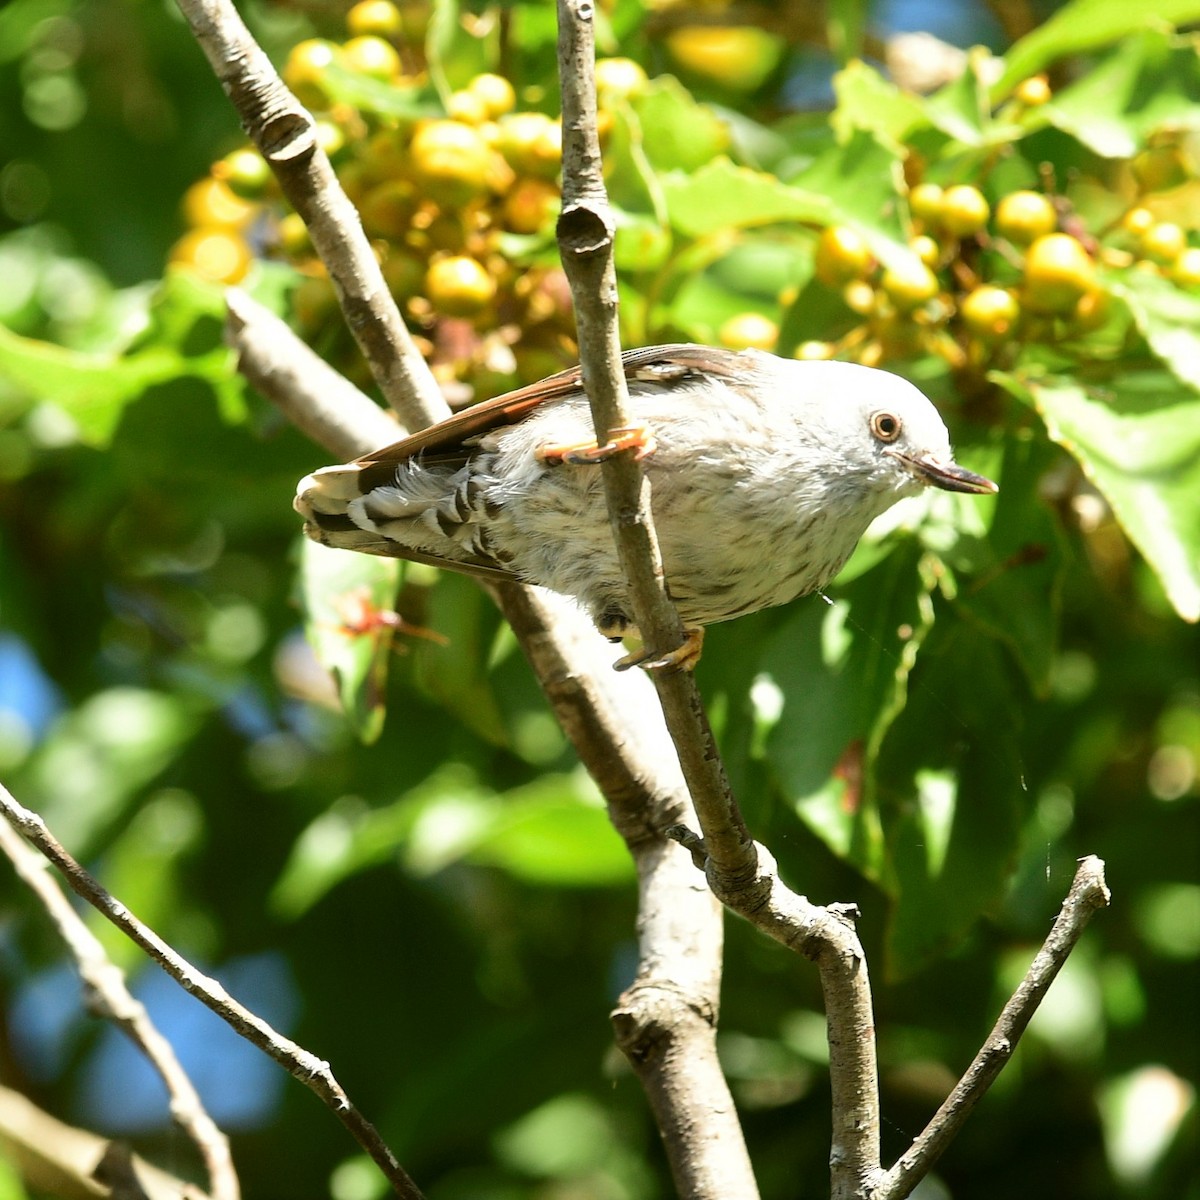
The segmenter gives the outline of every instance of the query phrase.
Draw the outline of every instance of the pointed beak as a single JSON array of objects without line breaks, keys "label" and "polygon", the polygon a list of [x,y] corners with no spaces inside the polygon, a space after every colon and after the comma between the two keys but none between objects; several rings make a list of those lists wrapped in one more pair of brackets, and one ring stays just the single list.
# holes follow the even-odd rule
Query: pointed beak
[{"label": "pointed beak", "polygon": [[962,468],[953,462],[943,462],[929,455],[911,456],[892,451],[893,455],[903,463],[924,482],[951,492],[978,494],[993,494],[998,492],[998,485],[991,480]]}]

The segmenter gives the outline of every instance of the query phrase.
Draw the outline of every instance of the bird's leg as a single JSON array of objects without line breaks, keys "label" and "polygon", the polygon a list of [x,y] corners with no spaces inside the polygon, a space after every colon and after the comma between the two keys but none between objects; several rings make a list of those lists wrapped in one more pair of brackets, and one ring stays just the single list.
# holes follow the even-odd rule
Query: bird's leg
[{"label": "bird's leg", "polygon": [[540,446],[535,453],[538,460],[550,465],[566,464],[579,465],[599,463],[622,451],[631,450],[635,461],[642,461],[656,450],[655,438],[648,426],[639,425],[619,428],[610,431],[610,439],[601,447],[595,440],[571,444],[551,444]]},{"label": "bird's leg", "polygon": [[663,654],[648,648],[625,655],[614,664],[614,670],[623,671],[637,665],[648,671],[671,670],[692,671],[700,660],[705,631],[702,626],[685,627],[685,639],[677,648]]}]

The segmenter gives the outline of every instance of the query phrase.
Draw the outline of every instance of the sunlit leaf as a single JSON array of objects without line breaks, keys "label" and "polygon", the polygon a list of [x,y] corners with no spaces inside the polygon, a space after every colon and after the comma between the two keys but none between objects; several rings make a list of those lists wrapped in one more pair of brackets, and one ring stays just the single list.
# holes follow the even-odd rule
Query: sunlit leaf
[{"label": "sunlit leaf", "polygon": [[1109,271],[1106,281],[1111,290],[1126,302],[1139,329],[1154,351],[1181,381],[1200,392],[1200,295],[1182,289],[1160,275],[1145,270]]},{"label": "sunlit leaf", "polygon": [[1105,497],[1128,535],[1157,573],[1176,611],[1188,621],[1200,620],[1200,396],[1163,372],[1143,372],[1121,376],[1118,391],[1101,401],[1079,383],[1066,379],[1018,380],[1010,376],[996,376],[1007,389],[1037,408],[1051,437],[1074,456],[1089,479]]},{"label": "sunlit leaf", "polygon": [[929,123],[922,101],[912,94],[902,90],[885,78],[874,68],[858,59],[850,62],[834,76],[833,83],[837,104],[831,118],[832,125],[843,141],[856,129],[869,130],[886,145],[897,148],[913,130]]},{"label": "sunlit leaf", "polygon": [[1052,62],[1063,56],[1094,49],[1119,41],[1140,30],[1165,24],[1183,25],[1200,19],[1200,0],[1157,0],[1152,8],[1119,0],[1077,0],[1061,8],[1048,19],[1012,46],[1004,57],[1005,69],[993,89],[995,95],[1004,95],[1018,82],[1041,71]]},{"label": "sunlit leaf", "polygon": [[662,172],[675,170],[694,171],[727,151],[731,140],[727,126],[709,107],[701,104],[672,76],[663,76],[654,80],[629,101],[644,130],[646,156],[655,169]]},{"label": "sunlit leaf", "polygon": [[1147,136],[1165,127],[1200,126],[1200,65],[1195,46],[1188,42],[1181,44],[1161,30],[1147,29],[1128,39],[1119,49],[1041,108],[1038,116],[1073,136],[1100,155],[1111,158],[1131,157],[1144,145]]}]

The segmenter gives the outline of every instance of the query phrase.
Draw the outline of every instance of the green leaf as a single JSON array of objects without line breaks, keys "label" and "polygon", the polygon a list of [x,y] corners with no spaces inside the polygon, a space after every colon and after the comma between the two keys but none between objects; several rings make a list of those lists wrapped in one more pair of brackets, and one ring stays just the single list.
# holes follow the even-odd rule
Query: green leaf
[{"label": "green leaf", "polygon": [[654,169],[661,172],[677,170],[691,173],[727,151],[731,142],[729,128],[711,109],[700,103],[673,76],[659,76],[629,101],[643,129],[648,135],[645,139],[645,152]]},{"label": "green leaf", "polygon": [[1136,34],[1073,85],[1063,90],[1039,110],[1039,117],[1078,139],[1096,153],[1107,158],[1131,158],[1154,132],[1167,127],[1195,127],[1200,125],[1200,65],[1195,46],[1152,28]]},{"label": "green leaf", "polygon": [[242,386],[233,367],[232,355],[221,339],[224,316],[223,290],[179,270],[167,274],[150,307],[147,327],[123,353],[86,353],[19,336],[0,326],[0,375],[31,402],[52,401],[75,421],[81,441],[102,446],[110,440],[126,407],[154,385],[173,382],[183,375],[203,378],[214,388],[224,419],[235,422],[245,416]]},{"label": "green leaf", "polygon": [[400,560],[331,549],[306,539],[301,543],[300,584],[306,620],[306,633],[319,663],[333,675],[345,715],[362,742],[374,742],[382,731],[385,715],[385,689],[395,627],[381,614],[391,614],[401,575]]},{"label": "green leaf", "polygon": [[1121,376],[1118,390],[1106,403],[1089,395],[1082,385],[1063,378],[1024,380],[997,374],[998,382],[1039,411],[1051,438],[1073,454],[1088,478],[1106,498],[1125,531],[1157,573],[1174,608],[1186,621],[1200,621],[1200,396],[1165,373],[1145,371]]},{"label": "green leaf", "polygon": [[885,946],[887,974],[893,978],[908,976],[960,941],[982,913],[1001,899],[1018,856],[1026,801],[1016,724],[1024,698],[1013,689],[1000,647],[984,633],[960,622],[939,621],[923,649],[904,710],[888,731],[878,762],[879,797],[888,847],[888,889],[894,898]]},{"label": "green leaf", "polygon": [[1127,270],[1106,272],[1105,280],[1111,291],[1125,301],[1140,331],[1151,347],[1180,381],[1200,392],[1200,295],[1183,290],[1160,275],[1142,270]]},{"label": "green leaf", "polygon": [[839,63],[844,67],[861,54],[868,19],[868,6],[865,0],[831,0],[828,7],[827,30],[830,47]]},{"label": "green leaf", "polygon": [[899,153],[903,142],[914,130],[928,124],[929,120],[922,101],[910,93],[902,91],[869,65],[859,60],[853,60],[833,76],[833,85],[837,103],[830,119],[840,141],[845,141],[857,130],[865,130],[875,135],[882,144]]},{"label": "green leaf", "polygon": [[445,109],[438,97],[425,86],[395,84],[353,71],[335,62],[327,65],[322,76],[322,85],[332,100],[378,116],[412,119],[444,115]]},{"label": "green leaf", "polygon": [[1034,691],[1043,695],[1048,691],[1058,643],[1060,593],[1066,567],[1061,526],[1039,493],[1039,481],[1058,453],[1043,440],[1021,430],[1007,439],[1002,466],[993,476],[1001,484],[985,539],[960,540],[948,557],[952,566],[966,565],[972,576],[956,584],[956,604],[995,637],[1008,644],[1017,657]]},{"label": "green leaf", "polygon": [[1124,0],[1076,0],[1060,9],[1046,21],[1012,46],[1004,57],[1005,67],[1000,79],[993,85],[993,96],[1004,96],[1020,81],[1039,72],[1058,58],[1108,45],[1150,26],[1181,25],[1200,20],[1200,0],[1157,0],[1153,6],[1144,6]]},{"label": "green leaf", "polygon": [[931,581],[918,567],[921,551],[914,538],[909,540],[873,568],[841,589],[839,598],[827,606],[818,597],[804,601],[766,648],[764,674],[777,685],[785,703],[767,742],[767,759],[799,817],[838,855],[875,880],[883,877],[884,849],[873,780],[874,762],[883,733],[904,707],[907,681],[919,648],[932,623]]}]

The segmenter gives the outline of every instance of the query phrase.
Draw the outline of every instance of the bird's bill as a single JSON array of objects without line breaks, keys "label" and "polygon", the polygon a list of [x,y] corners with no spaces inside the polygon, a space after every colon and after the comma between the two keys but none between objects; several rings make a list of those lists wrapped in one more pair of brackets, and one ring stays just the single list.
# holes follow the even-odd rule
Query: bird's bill
[{"label": "bird's bill", "polygon": [[973,494],[993,494],[998,492],[998,485],[991,480],[959,466],[953,462],[943,462],[930,456],[912,456],[896,454],[917,476],[927,483],[948,491]]}]

